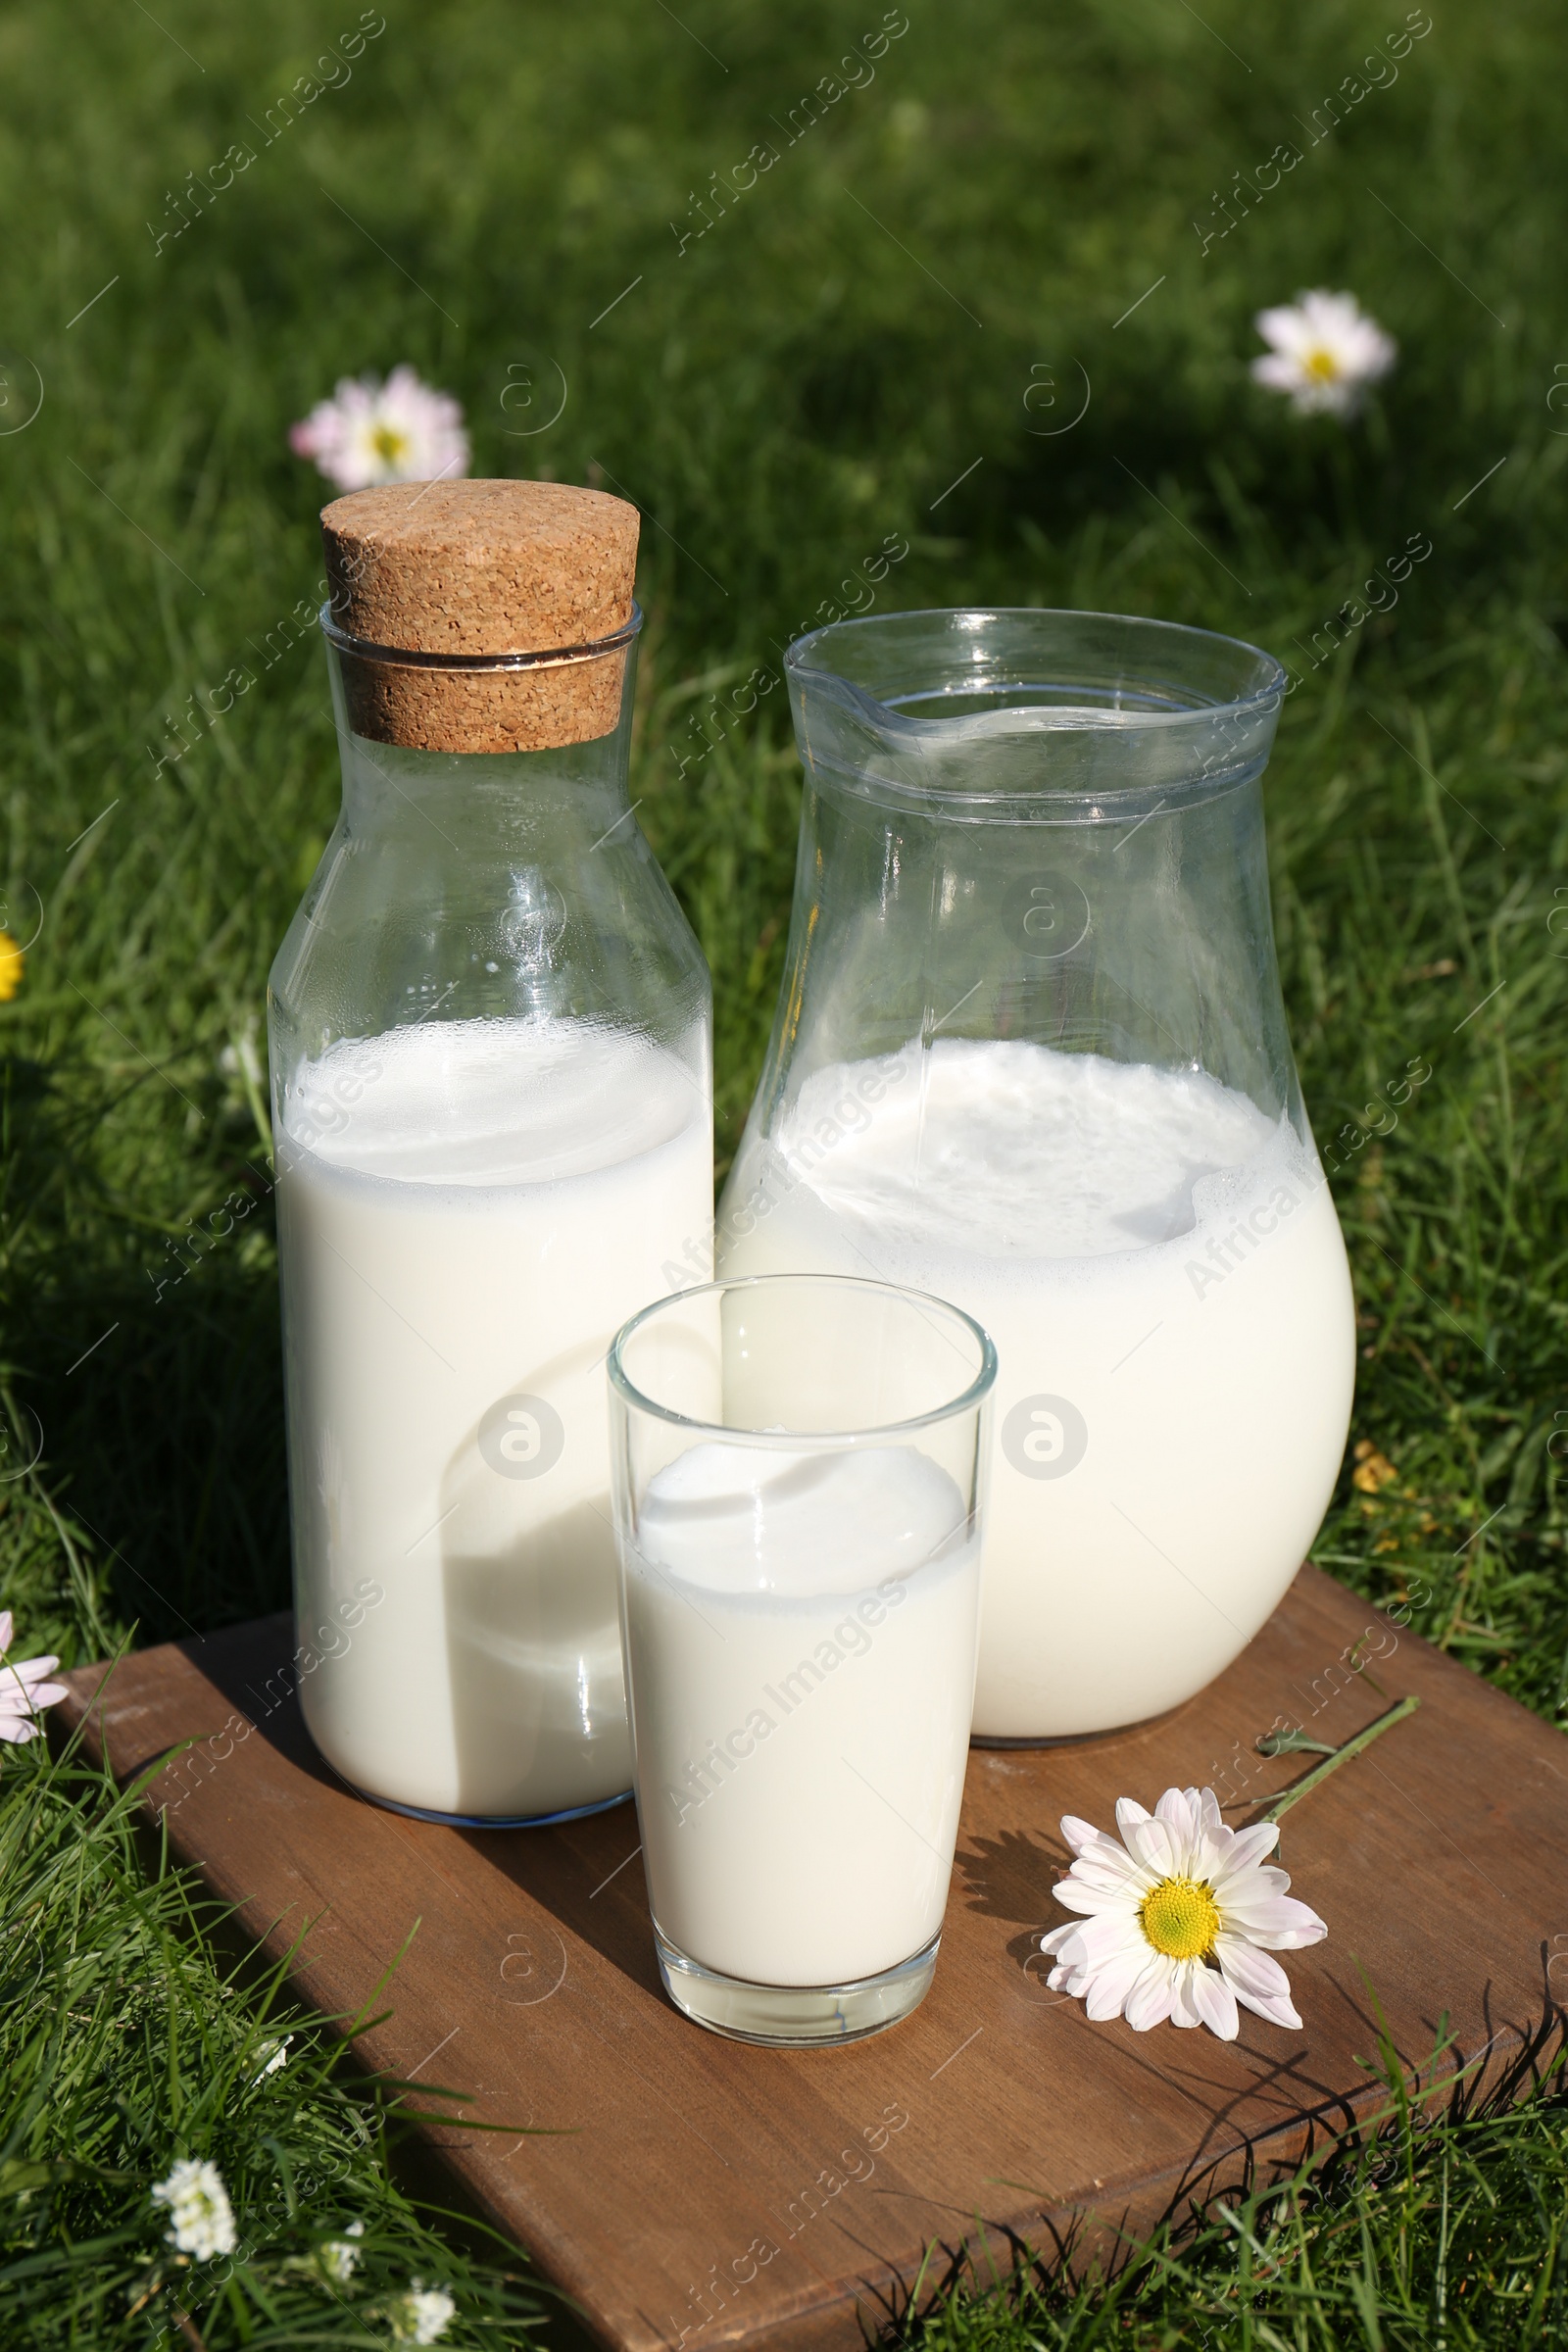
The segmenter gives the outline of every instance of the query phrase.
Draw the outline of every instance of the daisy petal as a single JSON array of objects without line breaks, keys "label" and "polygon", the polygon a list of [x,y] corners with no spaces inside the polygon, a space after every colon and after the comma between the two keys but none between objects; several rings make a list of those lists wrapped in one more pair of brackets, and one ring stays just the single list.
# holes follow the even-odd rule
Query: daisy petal
[{"label": "daisy petal", "polygon": [[1183,1844],[1164,1821],[1148,1819],[1140,1823],[1130,1823],[1124,1826],[1124,1834],[1129,1849],[1140,1863],[1159,1877],[1182,1875]]},{"label": "daisy petal", "polygon": [[1239,2031],[1239,2020],[1236,1993],[1221,1975],[1200,1965],[1194,1975],[1190,1989],[1193,2002],[1203,2022],[1217,2037],[1226,2040],[1236,2040]]},{"label": "daisy petal", "polygon": [[1130,2027],[1139,2032],[1147,2032],[1170,2016],[1173,1998],[1172,1981],[1176,1964],[1163,1954],[1152,1953],[1148,1965],[1127,1995],[1123,2012]]},{"label": "daisy petal", "polygon": [[1070,1867],[1072,1874],[1084,1878],[1096,1877],[1116,1880],[1136,1879],[1142,1876],[1141,1866],[1121,1842],[1102,1838],[1095,1846],[1083,1848]]},{"label": "daisy petal", "polygon": [[1233,1938],[1219,1937],[1214,1948],[1223,1974],[1239,2002],[1268,2022],[1295,2032],[1304,2031],[1302,2022],[1291,1999],[1289,1982],[1273,1962],[1277,1984],[1258,1974],[1258,1964],[1267,1960],[1267,1955],[1237,1945]]},{"label": "daisy petal", "polygon": [[[1252,1901],[1285,1893],[1291,1883],[1288,1872],[1264,1863],[1236,1876],[1226,1889],[1227,1899]],[[1214,1883],[1218,1894],[1219,1885],[1217,1879]]]},{"label": "daisy petal", "polygon": [[1067,1908],[1081,1913],[1094,1914],[1117,1908],[1136,1911],[1140,1895],[1136,1889],[1104,1890],[1086,1886],[1077,1878],[1069,1877],[1056,1883],[1053,1890],[1054,1898]]},{"label": "daisy petal", "polygon": [[1236,1990],[1235,1997],[1238,2002],[1267,2022],[1283,2029],[1299,2033],[1304,2031],[1304,2023],[1288,1996],[1266,2001],[1244,1991]]},{"label": "daisy petal", "polygon": [[1131,1948],[1147,1954],[1150,1948],[1135,1912],[1124,1916],[1100,1915],[1077,1923],[1071,1944],[1064,1943],[1061,1948],[1063,1956],[1083,1955],[1081,1964],[1097,1968],[1117,1951]]},{"label": "daisy petal", "polygon": [[1272,1851],[1278,1840],[1279,1829],[1277,1824],[1258,1824],[1253,1827],[1230,1834],[1219,1850],[1219,1870],[1221,1878],[1228,1878],[1239,1872],[1252,1870],[1260,1864],[1263,1856]]},{"label": "daisy petal", "polygon": [[1195,1835],[1197,1824],[1195,1817],[1194,1790],[1184,1791],[1173,1788],[1165,1790],[1157,1801],[1154,1810],[1154,1818],[1163,1823],[1181,1839],[1188,1839]]},{"label": "daisy petal", "polygon": [[1121,2015],[1127,1995],[1143,1972],[1148,1954],[1146,1946],[1140,1950],[1131,1950],[1118,1955],[1094,1974],[1086,1988],[1086,2016],[1093,2022],[1104,2022]]},{"label": "daisy petal", "polygon": [[1288,1999],[1290,1991],[1289,1980],[1280,1964],[1267,1952],[1252,1945],[1244,1938],[1222,1933],[1215,1939],[1215,1956],[1227,1980],[1238,1992],[1246,1992],[1263,2000]]},{"label": "daisy petal", "polygon": [[1296,306],[1282,305],[1255,314],[1254,324],[1259,335],[1277,351],[1298,348],[1306,341],[1308,332],[1300,311]]},{"label": "daisy petal", "polygon": [[47,1680],[48,1676],[58,1668],[59,1662],[57,1657],[51,1655],[6,1665],[0,1672],[0,1682],[13,1677],[26,1688],[31,1688]]},{"label": "daisy petal", "polygon": [[1152,1876],[1118,1846],[1115,1856],[1082,1855],[1074,1862],[1068,1876],[1073,1883],[1088,1888],[1107,1893],[1126,1892],[1140,1898],[1153,1883]]},{"label": "daisy petal", "polygon": [[1189,1960],[1175,1964],[1172,1991],[1171,2024],[1180,2029],[1189,2030],[1198,2028],[1203,2021],[1194,1995],[1194,1979],[1206,1973],[1200,1962]]},{"label": "daisy petal", "polygon": [[15,1668],[0,1668],[0,1705],[14,1712],[31,1712],[56,1702],[68,1694],[63,1685],[53,1685],[40,1678],[41,1669],[54,1667],[59,1661],[52,1659],[27,1661]]},{"label": "daisy petal", "polygon": [[1276,1896],[1251,1902],[1227,1899],[1222,1914],[1226,1931],[1240,1931],[1253,1944],[1278,1949],[1301,1948],[1323,1939],[1328,1932],[1326,1923],[1307,1905],[1292,1897]]}]

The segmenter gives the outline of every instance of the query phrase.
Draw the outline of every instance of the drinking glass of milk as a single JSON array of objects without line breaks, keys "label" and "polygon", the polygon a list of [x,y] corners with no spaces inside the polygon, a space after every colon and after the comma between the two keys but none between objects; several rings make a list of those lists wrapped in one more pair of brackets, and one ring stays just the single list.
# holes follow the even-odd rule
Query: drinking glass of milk
[{"label": "drinking glass of milk", "polygon": [[718,1272],[834,1271],[906,1284],[957,1301],[992,1334],[1000,1359],[974,1730],[980,1740],[1030,1741],[1128,1725],[1185,1702],[1234,1659],[1282,1597],[1317,1529],[1343,1455],[1353,1381],[1353,1312],[1345,1249],[1302,1104],[1286,1026],[1271,928],[1260,790],[1286,679],[1267,653],[1198,629],[1114,615],[1004,610],[925,612],[838,623],[793,644],[786,662],[806,781],[797,900],[773,1043],[719,1215]]},{"label": "drinking glass of milk", "polygon": [[638,1810],[660,1966],[671,1999],[696,2022],[734,2038],[781,2045],[852,2040],[899,2021],[923,1999],[934,1971],[957,1828],[973,1698],[988,1414],[996,1351],[972,1317],[933,1298],[858,1278],[781,1275],[705,1286],[649,1307],[623,1328],[610,1353],[612,1458]]},{"label": "drinking glass of milk", "polygon": [[303,1658],[323,1627],[351,1622],[348,1644],[301,1676],[304,1716],[322,1754],[352,1786],[385,1804],[441,1820],[513,1825],[585,1812],[630,1793],[631,1759],[622,1672],[602,1365],[614,1331],[637,1306],[687,1282],[711,1231],[710,996],[705,961],[628,805],[626,781],[638,612],[631,597],[639,516],[618,499],[542,481],[461,481],[367,490],[336,501],[322,514],[332,597],[323,613],[343,769],[343,811],[272,968],[269,996],[296,1600]]}]

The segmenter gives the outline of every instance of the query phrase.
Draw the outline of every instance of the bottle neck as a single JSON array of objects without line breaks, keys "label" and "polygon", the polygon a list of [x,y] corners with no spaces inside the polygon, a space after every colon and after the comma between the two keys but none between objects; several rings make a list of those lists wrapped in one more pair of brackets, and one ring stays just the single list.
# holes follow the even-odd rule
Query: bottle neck
[{"label": "bottle neck", "polygon": [[[627,644],[611,662],[593,664],[600,685],[595,704],[612,723],[585,739],[524,750],[430,750],[373,739],[352,723],[360,704],[373,713],[376,701],[350,693],[344,659],[329,636],[327,648],[342,770],[344,827],[360,841],[410,839],[439,857],[443,845],[460,856],[537,854],[541,848],[579,855],[626,813],[636,643]],[[530,675],[537,677],[542,708],[581,718],[581,705],[560,696],[560,670],[501,674],[506,688],[514,698]],[[526,737],[530,712],[519,705],[509,716]],[[499,730],[474,727],[476,739]],[[486,684],[469,673],[468,687]]]},{"label": "bottle neck", "polygon": [[625,717],[613,732],[593,742],[531,752],[493,754],[450,754],[383,744],[340,732],[344,826],[353,837],[421,841],[433,856],[536,853],[546,845],[582,854],[628,812],[629,725]]}]

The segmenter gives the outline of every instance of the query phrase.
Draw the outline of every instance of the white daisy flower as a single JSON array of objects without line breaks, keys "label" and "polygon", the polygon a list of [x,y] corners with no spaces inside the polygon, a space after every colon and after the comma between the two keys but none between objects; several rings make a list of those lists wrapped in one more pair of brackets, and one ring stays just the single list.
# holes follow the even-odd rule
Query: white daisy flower
[{"label": "white daisy flower", "polygon": [[152,2187],[153,2199],[169,2208],[172,2226],[166,2235],[168,2242],[200,2262],[232,2253],[238,2241],[233,2213],[222,2178],[215,2165],[205,2160],[181,2159],[174,2164],[169,2177]]},{"label": "white daisy flower", "polygon": [[1238,2002],[1271,2022],[1299,2032],[1302,2022],[1291,2001],[1288,1978],[1269,1950],[1306,1947],[1327,1936],[1327,1926],[1307,1905],[1285,1894],[1291,1880],[1283,1870],[1261,1866],[1280,1835],[1273,1822],[1236,1832],[1224,1825],[1213,1789],[1169,1788],[1152,1816],[1133,1799],[1119,1799],[1115,1814],[1123,1844],[1074,1816],[1061,1819],[1061,1832],[1077,1858],[1054,1890],[1058,1903],[1091,1917],[1043,1936],[1041,1949],[1056,1958],[1048,1985],[1085,1999],[1087,2016],[1096,2023],[1120,2016],[1141,2033],[1167,2019],[1182,2029],[1205,2025],[1221,2038],[1234,2039],[1239,2032]]},{"label": "white daisy flower", "polygon": [[397,482],[459,478],[466,474],[470,452],[459,401],[424,384],[411,366],[401,364],[382,384],[372,375],[339,380],[333,398],[320,402],[306,418],[290,427],[289,442],[297,455],[313,460],[321,474],[343,492]]},{"label": "white daisy flower", "polygon": [[1296,304],[1267,309],[1256,315],[1255,327],[1272,350],[1251,362],[1250,374],[1259,384],[1289,395],[1298,414],[1326,413],[1348,419],[1359,409],[1366,387],[1389,373],[1396,358],[1397,344],[1359,306],[1352,295],[1320,290],[1302,293]]},{"label": "white daisy flower", "polygon": [[324,2241],[317,2248],[317,2258],[325,2277],[332,2284],[345,2285],[350,2282],[362,2259],[362,2248],[355,2242],[364,2236],[364,2221],[356,2221],[346,2226],[343,2237]]},{"label": "white daisy flower", "polygon": [[416,2278],[409,2292],[398,2298],[391,2313],[395,2342],[427,2345],[437,2342],[444,2334],[456,2312],[455,2300],[443,2290],[424,2288]]},{"label": "white daisy flower", "polygon": [[14,1662],[8,1657],[14,1635],[13,1615],[9,1610],[0,1612],[0,1741],[24,1744],[36,1737],[40,1727],[36,1719],[42,1709],[58,1702],[68,1695],[65,1686],[47,1680],[60,1663],[54,1654]]}]

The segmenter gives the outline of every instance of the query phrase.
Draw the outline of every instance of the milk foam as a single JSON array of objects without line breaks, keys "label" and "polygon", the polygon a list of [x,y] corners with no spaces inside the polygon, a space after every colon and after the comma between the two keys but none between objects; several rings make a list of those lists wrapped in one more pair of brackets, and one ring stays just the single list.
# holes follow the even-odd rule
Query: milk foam
[{"label": "milk foam", "polygon": [[639,1519],[639,1550],[647,1561],[708,1591],[808,1600],[851,1592],[925,1562],[964,1527],[963,1507],[954,1481],[925,1455],[907,1447],[827,1452],[710,1443],[693,1446],[652,1478]]},{"label": "milk foam", "polygon": [[1048,1051],[1024,1042],[938,1040],[930,1052],[906,1055],[911,1083],[890,1095],[848,1147],[813,1155],[811,1145],[844,1098],[843,1069],[818,1072],[806,1085],[780,1147],[834,1214],[865,1222],[893,1247],[960,1249],[989,1259],[1092,1257],[1160,1243],[1193,1228],[1194,1191],[1204,1178],[1258,1157],[1275,1136],[1273,1124],[1249,1101],[1200,1070],[1172,1072]]},{"label": "milk foam", "polygon": [[956,1831],[972,1701],[979,1545],[954,1479],[914,1446],[884,1446],[829,1452],[705,1444],[691,1447],[651,1479],[623,1567],[626,1647],[645,1862],[655,1917],[664,1936],[691,1959],[753,1984],[839,1984],[881,1972],[917,1953],[940,1929]]},{"label": "milk foam", "polygon": [[710,1217],[711,1128],[698,1041],[689,1059],[589,1022],[517,1019],[425,1024],[334,1046],[301,1072],[285,1094],[278,1192],[296,1581],[302,1640],[367,1576],[385,1590],[342,1653],[302,1682],[305,1717],[323,1754],[355,1785],[398,1803],[458,1814],[528,1818],[610,1798],[631,1782],[610,1511],[603,1356],[620,1321],[670,1287],[661,1268]]},{"label": "milk foam", "polygon": [[[1342,1238],[1315,1157],[1291,1128],[1201,1070],[1168,1071],[1012,1041],[939,1040],[870,1063],[834,1065],[811,1076],[772,1140],[746,1149],[720,1221],[720,1273],[846,1272],[894,1281],[952,1299],[987,1326],[999,1351],[975,1730],[982,1737],[1030,1739],[1112,1728],[1176,1706],[1220,1672],[1276,1605],[1319,1525],[1343,1452],[1353,1376],[1353,1312]],[[1083,1427],[1082,1446],[1038,1444],[1039,1429],[1077,1426],[1055,1409],[1064,1400]]]},{"label": "milk foam", "polygon": [[609,1167],[669,1140],[691,1121],[691,1084],[671,1085],[677,1065],[648,1040],[586,1021],[491,1019],[416,1025],[369,1040],[343,1041],[301,1071],[288,1090],[285,1125],[327,1163],[396,1180],[469,1186],[548,1183]]}]

